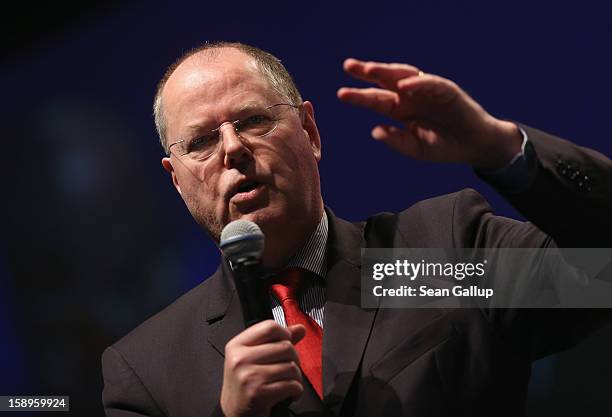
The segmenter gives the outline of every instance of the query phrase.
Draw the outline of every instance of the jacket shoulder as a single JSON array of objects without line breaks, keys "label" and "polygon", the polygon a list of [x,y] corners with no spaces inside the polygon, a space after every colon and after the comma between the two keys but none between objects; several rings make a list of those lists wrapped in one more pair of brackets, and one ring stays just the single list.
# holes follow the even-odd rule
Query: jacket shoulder
[{"label": "jacket shoulder", "polygon": [[158,351],[173,340],[177,340],[186,332],[190,331],[193,326],[203,327],[206,318],[205,314],[209,300],[210,287],[213,280],[222,278],[215,274],[184,294],[162,310],[146,320],[113,344],[113,348],[128,356],[134,352],[141,352],[137,355],[141,357],[144,350]]},{"label": "jacket shoulder", "polygon": [[467,218],[477,218],[492,210],[482,195],[472,188],[466,188],[459,191],[422,200],[414,204],[398,213],[379,213],[368,218],[366,225],[366,233],[371,241],[376,242],[371,247],[400,247],[404,246],[421,247],[445,247],[452,246],[454,222],[460,217],[464,222]]}]

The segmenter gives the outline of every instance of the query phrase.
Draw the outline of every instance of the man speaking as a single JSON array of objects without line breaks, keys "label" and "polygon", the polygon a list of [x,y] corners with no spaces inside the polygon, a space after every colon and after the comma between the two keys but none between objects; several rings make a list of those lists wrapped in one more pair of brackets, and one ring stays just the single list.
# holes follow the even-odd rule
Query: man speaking
[{"label": "man speaking", "polygon": [[313,103],[304,101],[280,60],[259,49],[239,43],[209,43],[188,53],[172,64],[159,84],[154,106],[155,121],[166,155],[161,162],[195,220],[219,244],[224,226],[239,219],[255,222],[266,237],[261,260],[267,276],[273,320],[264,320],[245,329],[240,298],[236,293],[231,264],[225,257],[215,274],[106,350],[103,356],[104,389],[103,400],[107,416],[164,416],[169,417],[297,415],[522,416],[532,360],[569,347],[605,321],[606,313],[597,310],[439,309],[364,309],[360,302],[361,247],[534,247],[610,247],[612,224],[612,162],[602,155],[533,129],[494,118],[453,82],[406,64],[387,64],[346,59],[343,67],[350,76],[375,84],[370,88],[340,88],[339,100],[368,108],[401,122],[402,128],[380,124],[372,132],[373,138],[412,158],[469,164],[532,222],[524,223],[496,216],[481,195],[469,189],[419,202],[399,214],[379,214],[354,225],[335,216],[322,200],[318,168],[322,141],[316,123]]}]

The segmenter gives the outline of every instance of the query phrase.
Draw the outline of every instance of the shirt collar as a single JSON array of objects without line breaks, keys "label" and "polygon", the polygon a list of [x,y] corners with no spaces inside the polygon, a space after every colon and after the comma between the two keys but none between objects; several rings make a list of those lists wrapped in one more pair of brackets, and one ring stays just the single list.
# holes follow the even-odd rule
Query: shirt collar
[{"label": "shirt collar", "polygon": [[323,210],[323,215],[317,227],[306,242],[291,258],[287,266],[302,268],[314,273],[323,278],[325,277],[327,266],[327,250],[326,250],[328,235],[328,219],[325,210]]}]

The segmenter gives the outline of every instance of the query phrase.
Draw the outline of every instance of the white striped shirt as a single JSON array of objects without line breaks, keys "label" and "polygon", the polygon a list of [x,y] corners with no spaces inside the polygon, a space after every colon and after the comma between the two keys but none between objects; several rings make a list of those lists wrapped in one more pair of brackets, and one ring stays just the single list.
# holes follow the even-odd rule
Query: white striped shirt
[{"label": "white striped shirt", "polygon": [[[317,275],[315,279],[310,282],[304,283],[300,291],[298,302],[301,309],[323,328],[323,324],[325,297],[325,287],[324,278],[326,274],[327,266],[327,257],[328,219],[324,210],[321,221],[309,239],[292,257],[287,266],[290,267],[299,267],[307,270]],[[271,303],[274,320],[283,327],[287,327],[282,307],[276,297],[271,295]]]}]

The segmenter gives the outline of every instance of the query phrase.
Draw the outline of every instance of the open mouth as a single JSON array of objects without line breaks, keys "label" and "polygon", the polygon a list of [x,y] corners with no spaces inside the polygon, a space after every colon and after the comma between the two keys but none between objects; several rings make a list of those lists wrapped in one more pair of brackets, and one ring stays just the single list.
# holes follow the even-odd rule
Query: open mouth
[{"label": "open mouth", "polygon": [[245,193],[253,190],[259,186],[259,183],[256,181],[251,181],[253,180],[249,181],[246,181],[240,185],[237,189],[237,193]]}]

